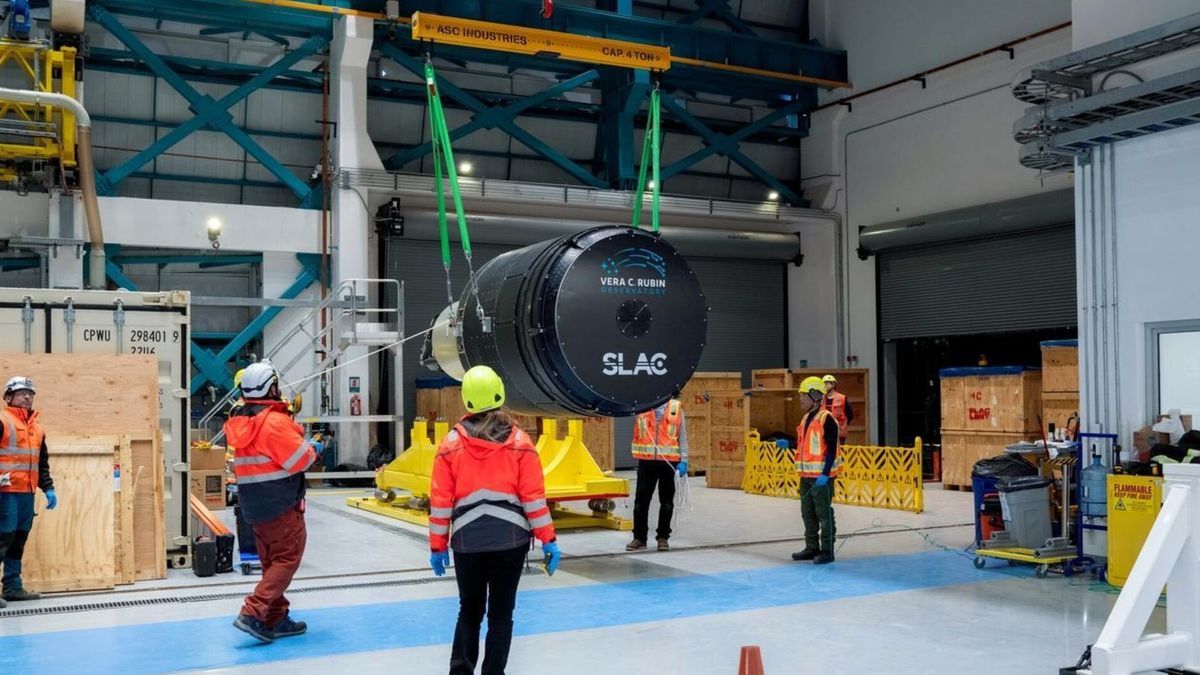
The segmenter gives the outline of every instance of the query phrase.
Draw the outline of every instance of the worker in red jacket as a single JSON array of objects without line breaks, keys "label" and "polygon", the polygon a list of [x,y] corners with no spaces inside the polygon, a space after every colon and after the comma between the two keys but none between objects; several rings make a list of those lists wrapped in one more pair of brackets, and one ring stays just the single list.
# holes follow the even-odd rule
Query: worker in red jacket
[{"label": "worker in red jacket", "polygon": [[250,365],[242,374],[241,389],[246,402],[233,410],[224,427],[227,442],[235,448],[234,466],[242,515],[252,527],[262,569],[262,577],[234,622],[235,627],[263,642],[306,633],[306,624],[292,619],[289,614],[289,603],[284,594],[300,565],[306,542],[306,531],[304,519],[305,472],[322,450],[320,443],[304,437],[302,427],[291,418],[286,401],[281,401],[278,374],[268,360]]},{"label": "worker in red jacket", "polygon": [[488,625],[482,675],[504,675],[511,643],[516,592],[532,537],[541,541],[549,575],[557,569],[560,554],[545,494],[543,470],[535,448],[527,434],[514,424],[512,417],[501,409],[505,401],[504,385],[493,369],[478,365],[465,373],[462,383],[462,397],[468,413],[443,440],[434,463],[431,486],[431,512],[429,521],[430,563],[436,575],[443,576],[450,561],[448,548],[453,548],[460,605],[450,660],[450,675],[473,674],[478,660],[481,623],[486,609]]}]

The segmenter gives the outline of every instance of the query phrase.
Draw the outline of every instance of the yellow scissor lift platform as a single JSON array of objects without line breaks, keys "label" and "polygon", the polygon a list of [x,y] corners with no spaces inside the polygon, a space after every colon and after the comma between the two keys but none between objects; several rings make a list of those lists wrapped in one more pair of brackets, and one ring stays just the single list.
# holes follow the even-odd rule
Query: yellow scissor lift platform
[{"label": "yellow scissor lift platform", "polygon": [[[569,529],[595,527],[625,531],[633,529],[630,521],[613,515],[615,498],[629,497],[629,481],[609,475],[602,471],[583,444],[582,420],[568,420],[566,437],[558,438],[557,420],[544,419],[542,433],[537,443],[537,449],[544,473],[546,497],[556,529]],[[418,420],[413,424],[410,447],[376,474],[375,496],[347,498],[347,505],[423,526],[428,526],[431,474],[438,446],[449,432],[448,422],[435,422],[433,440],[429,436],[428,421]],[[558,502],[588,501],[589,512],[567,509]]]},{"label": "yellow scissor lift platform", "polygon": [[[1036,565],[1035,575],[1040,578],[1044,578],[1048,576],[1051,566],[1067,563],[1078,556],[1074,550],[1067,552],[1047,554],[1042,554],[1036,549],[1013,547],[1001,547],[999,548],[978,548],[975,552],[974,567],[983,568],[986,563],[985,558],[993,558],[1007,560],[1010,564],[1023,563]],[[1069,565],[1063,565],[1064,576],[1071,576],[1072,572]]]}]

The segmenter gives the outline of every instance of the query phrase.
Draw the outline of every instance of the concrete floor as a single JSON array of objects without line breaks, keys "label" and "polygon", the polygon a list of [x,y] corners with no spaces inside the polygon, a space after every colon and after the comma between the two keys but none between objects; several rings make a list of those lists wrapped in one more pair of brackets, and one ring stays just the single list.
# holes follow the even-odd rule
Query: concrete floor
[{"label": "concrete floor", "polygon": [[[1042,673],[1073,663],[1086,645],[1095,640],[1116,596],[1086,577],[1035,579],[1031,568],[992,564],[980,571],[971,565],[971,495],[929,487],[922,515],[838,505],[839,562],[823,567],[790,562],[789,553],[803,546],[798,502],[705,488],[702,478],[690,480],[689,505],[679,511],[672,552],[623,553],[628,532],[572,531],[559,534],[565,562],[553,579],[533,571],[522,582],[509,673],[736,673],[740,645],[761,645],[767,673],[961,673]],[[140,583],[114,592],[58,596],[12,609],[77,608],[71,611],[23,616],[0,610],[0,669],[9,672],[168,672],[193,670],[263,672],[283,666],[291,673],[343,671],[445,673],[456,608],[455,586],[450,578],[435,579],[427,569],[427,546],[423,529],[345,506],[346,498],[366,491],[338,490],[310,494],[308,549],[291,598],[295,615],[309,623],[310,634],[260,647],[229,625],[253,579],[234,573],[201,580],[187,571],[172,571],[167,580]],[[126,602],[154,603],[79,610],[80,604]],[[1161,631],[1164,611],[1158,609],[1151,629]]]}]

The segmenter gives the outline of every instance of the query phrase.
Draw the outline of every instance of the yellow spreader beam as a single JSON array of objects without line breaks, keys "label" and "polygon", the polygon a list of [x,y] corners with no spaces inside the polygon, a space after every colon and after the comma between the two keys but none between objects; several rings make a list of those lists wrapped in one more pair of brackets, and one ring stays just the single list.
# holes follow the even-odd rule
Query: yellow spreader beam
[{"label": "yellow spreader beam", "polygon": [[[600,469],[583,443],[583,424],[581,420],[568,420],[567,435],[559,439],[556,419],[544,419],[542,432],[537,444],[537,452],[544,471],[546,495],[556,527],[564,529],[595,527],[627,531],[633,528],[629,520],[612,516],[612,499],[629,497],[629,481],[611,476]],[[376,474],[376,494],[372,497],[347,498],[347,505],[427,527],[431,477],[438,446],[449,432],[449,423],[436,421],[432,440],[429,436],[428,422],[419,419],[413,425],[410,447]],[[589,512],[566,509],[555,502],[588,501]]]}]

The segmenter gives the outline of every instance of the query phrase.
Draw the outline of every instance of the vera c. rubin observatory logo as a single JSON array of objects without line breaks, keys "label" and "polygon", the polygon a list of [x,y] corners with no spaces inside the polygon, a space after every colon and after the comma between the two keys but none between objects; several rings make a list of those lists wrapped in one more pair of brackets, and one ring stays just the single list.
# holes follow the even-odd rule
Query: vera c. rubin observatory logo
[{"label": "vera c. rubin observatory logo", "polygon": [[621,250],[601,263],[601,292],[605,294],[628,295],[664,295],[666,290],[666,261],[662,256],[646,248],[634,247]]}]

